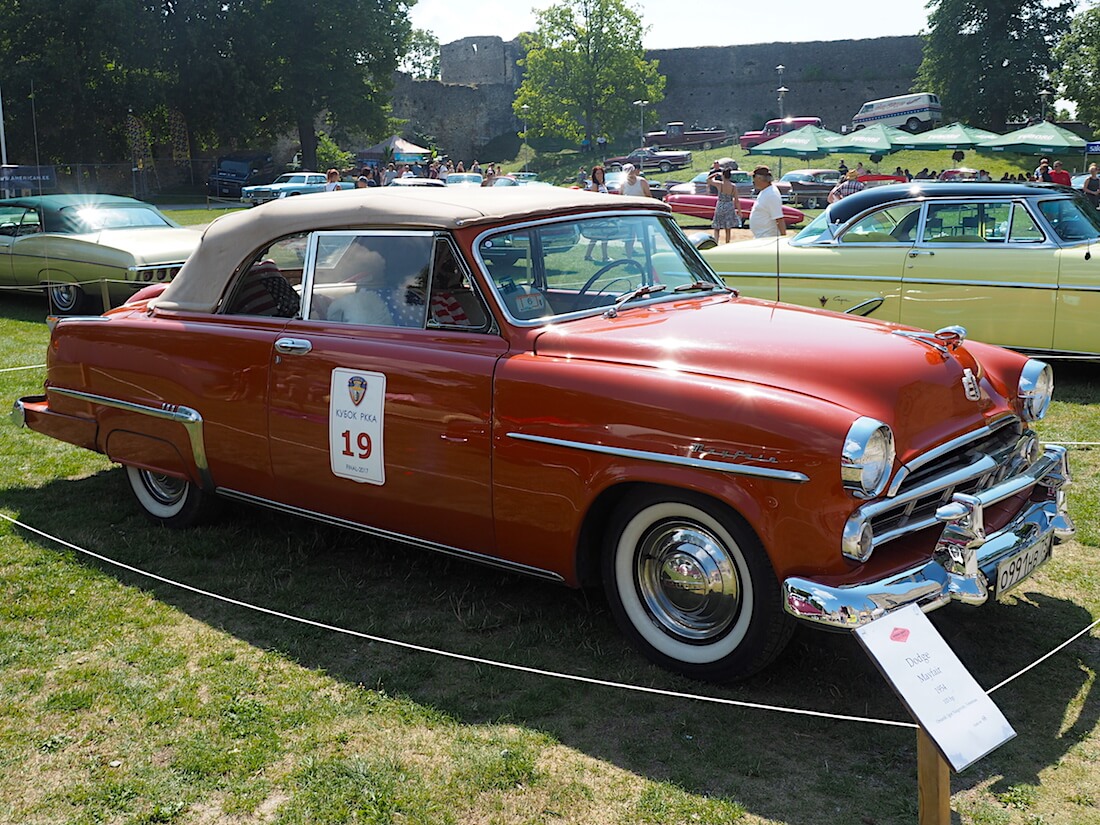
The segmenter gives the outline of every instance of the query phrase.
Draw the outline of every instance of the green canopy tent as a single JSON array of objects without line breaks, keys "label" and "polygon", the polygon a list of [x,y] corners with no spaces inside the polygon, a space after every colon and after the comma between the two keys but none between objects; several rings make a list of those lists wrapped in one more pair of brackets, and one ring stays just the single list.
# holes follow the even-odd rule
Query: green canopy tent
[{"label": "green canopy tent", "polygon": [[810,159],[826,157],[828,153],[826,146],[830,141],[843,138],[840,134],[812,125],[808,125],[757,145],[748,150],[748,155],[763,155],[777,157],[792,157]]},{"label": "green canopy tent", "polygon": [[866,154],[874,156],[883,156],[901,150],[909,144],[913,136],[909,133],[902,130],[880,124],[876,124],[865,128],[854,131],[828,142],[826,150],[831,154],[849,153]]},{"label": "green canopy tent", "polygon": [[1085,154],[1086,141],[1072,132],[1048,122],[1041,122],[980,143],[976,147],[978,152],[995,153],[1005,152],[1030,155]]},{"label": "green canopy tent", "polygon": [[961,150],[974,149],[980,142],[1000,137],[997,133],[957,122],[920,134],[911,136],[905,147],[909,149],[928,150]]}]

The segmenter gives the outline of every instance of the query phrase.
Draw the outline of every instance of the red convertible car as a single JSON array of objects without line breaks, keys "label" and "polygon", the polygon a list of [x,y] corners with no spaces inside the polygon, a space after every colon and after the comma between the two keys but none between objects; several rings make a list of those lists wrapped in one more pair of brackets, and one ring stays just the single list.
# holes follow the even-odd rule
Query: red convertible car
[{"label": "red convertible car", "polygon": [[178,276],[102,316],[62,318],[53,326],[44,394],[19,399],[13,416],[34,431],[105,454],[123,466],[139,507],[160,524],[181,528],[208,517],[219,498],[235,499],[575,586],[603,585],[619,626],[650,659],[692,677],[727,681],[754,673],[779,655],[797,621],[846,630],[908,604],[930,610],[953,600],[977,605],[1010,590],[1050,557],[1053,543],[1073,534],[1062,487],[1069,477],[1064,448],[1040,445],[1031,424],[1044,415],[1053,391],[1049,366],[1007,350],[967,341],[961,327],[935,332],[737,296],[697,254],[660,201],[548,188],[464,190],[368,189],[281,200],[216,219]]},{"label": "red convertible car", "polygon": [[[684,214],[710,221],[713,217],[717,198],[715,194],[678,194],[670,192],[665,199],[673,212]],[[802,211],[792,206],[783,205],[784,220],[789,228],[803,223],[807,217]],[[753,206],[755,202],[754,198],[739,197],[740,214],[746,225]]]}]

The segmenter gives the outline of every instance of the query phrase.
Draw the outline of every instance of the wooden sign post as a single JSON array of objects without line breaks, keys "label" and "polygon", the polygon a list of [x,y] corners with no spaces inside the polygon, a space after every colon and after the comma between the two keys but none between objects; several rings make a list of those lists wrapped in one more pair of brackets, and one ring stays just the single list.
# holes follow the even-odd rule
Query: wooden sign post
[{"label": "wooden sign post", "polygon": [[917,605],[909,605],[856,629],[856,637],[886,678],[918,724],[918,792],[920,808],[919,825],[950,825],[950,766],[959,772],[1016,735],[1015,731]]}]

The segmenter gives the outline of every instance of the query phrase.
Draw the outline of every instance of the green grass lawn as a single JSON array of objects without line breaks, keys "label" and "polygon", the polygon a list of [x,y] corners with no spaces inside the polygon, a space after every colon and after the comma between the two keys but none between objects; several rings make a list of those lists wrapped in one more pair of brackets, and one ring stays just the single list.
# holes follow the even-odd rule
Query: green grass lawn
[{"label": "green grass lawn", "polygon": [[[902,721],[907,713],[852,638],[801,630],[778,664],[745,684],[719,688],[690,682],[646,663],[619,635],[600,594],[574,591],[265,511],[234,506],[216,524],[181,532],[156,529],[141,517],[119,468],[100,457],[5,422],[0,423],[0,512],[136,569],[123,569],[0,521],[0,823],[55,825],[59,823],[473,823],[890,825],[917,821],[916,738],[912,730],[789,715],[559,680],[436,656],[265,614],[134,572],[138,569],[226,597],[356,632],[535,668],[735,700]],[[951,781],[958,822],[976,825],[1093,825],[1100,820],[1100,701],[1092,692],[1100,662],[1100,642],[1095,631],[993,696],[1019,735]],[[1080,533],[1009,602],[976,609],[952,604],[930,617],[983,686],[993,686],[1100,616],[1099,447],[1072,449],[1075,480],[1069,495]],[[1100,442],[1100,367],[1093,365],[1057,366],[1058,399],[1040,429],[1048,440]],[[42,299],[6,296],[0,307],[0,370],[43,363],[48,337]],[[6,400],[42,391],[43,369],[0,371],[0,391]]]}]

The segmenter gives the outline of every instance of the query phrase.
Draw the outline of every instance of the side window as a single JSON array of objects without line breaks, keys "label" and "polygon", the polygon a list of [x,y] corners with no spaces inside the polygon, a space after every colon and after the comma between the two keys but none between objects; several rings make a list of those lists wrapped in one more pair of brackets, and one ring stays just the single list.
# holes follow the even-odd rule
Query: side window
[{"label": "side window", "polygon": [[315,235],[316,248],[309,303],[310,317],[339,323],[424,328],[427,314],[426,291],[433,251],[433,236],[428,233],[360,233],[326,232]]},{"label": "side window", "polygon": [[299,317],[301,306],[301,288],[308,234],[302,233],[282,238],[260,251],[240,274],[233,286],[224,305],[227,314],[288,318]]},{"label": "side window", "polygon": [[1011,228],[1009,236],[1009,240],[1014,243],[1042,243],[1045,239],[1043,233],[1031,215],[1022,204],[1016,204],[1011,213]]},{"label": "side window", "polygon": [[850,227],[839,240],[843,244],[862,243],[910,243],[913,239],[921,204],[906,204],[879,210],[861,219]]},{"label": "side window", "polygon": [[455,254],[452,246],[443,238],[436,240],[431,276],[431,286],[428,313],[428,327],[455,328],[466,330],[483,330],[487,328],[489,316],[476,290],[472,287],[469,275]]},{"label": "side window", "polygon": [[1003,242],[1007,234],[1009,219],[1011,212],[1011,203],[991,201],[951,204],[930,204],[922,238],[924,242],[969,243]]}]

